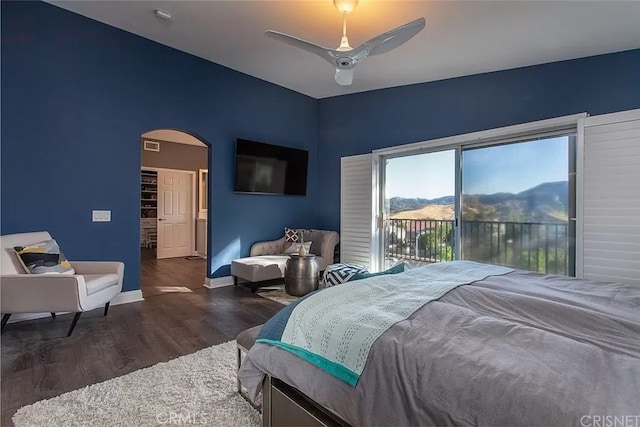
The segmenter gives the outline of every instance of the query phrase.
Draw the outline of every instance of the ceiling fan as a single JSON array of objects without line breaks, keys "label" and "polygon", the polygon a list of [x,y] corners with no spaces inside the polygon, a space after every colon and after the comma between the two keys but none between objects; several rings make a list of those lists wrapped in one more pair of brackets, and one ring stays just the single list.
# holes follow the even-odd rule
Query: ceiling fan
[{"label": "ceiling fan", "polygon": [[425,27],[426,23],[425,18],[420,18],[384,33],[365,42],[354,48],[350,47],[346,32],[346,15],[354,9],[359,0],[333,0],[334,4],[343,15],[343,34],[339,48],[334,49],[323,47],[296,37],[279,32],[270,30],[265,32],[266,36],[290,45],[318,55],[336,68],[335,80],[340,86],[352,85],[355,65],[368,57],[385,53],[401,45],[411,39]]}]

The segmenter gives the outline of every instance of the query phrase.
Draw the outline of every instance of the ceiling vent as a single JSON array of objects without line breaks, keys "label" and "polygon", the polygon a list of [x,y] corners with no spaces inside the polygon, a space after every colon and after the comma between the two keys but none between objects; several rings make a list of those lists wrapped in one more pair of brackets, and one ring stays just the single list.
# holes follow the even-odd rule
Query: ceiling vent
[{"label": "ceiling vent", "polygon": [[150,151],[159,152],[160,150],[160,143],[158,142],[148,141],[144,141],[144,150],[146,151]]}]

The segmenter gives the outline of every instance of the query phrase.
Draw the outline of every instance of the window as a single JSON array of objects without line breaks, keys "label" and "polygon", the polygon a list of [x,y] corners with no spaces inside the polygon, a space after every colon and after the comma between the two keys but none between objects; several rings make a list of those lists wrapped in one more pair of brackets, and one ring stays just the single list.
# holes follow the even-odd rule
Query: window
[{"label": "window", "polygon": [[399,261],[417,264],[463,259],[552,274],[575,276],[576,218],[576,132],[578,119],[586,115],[571,116],[375,151],[374,164],[378,165],[374,181],[379,183],[375,192],[379,219],[375,226],[373,247],[378,248],[376,262],[382,268]]},{"label": "window", "polygon": [[570,182],[571,169],[575,163],[569,161],[573,136],[563,136],[462,150],[461,165],[462,188],[461,197],[461,258],[545,273],[573,275],[574,230],[570,226],[570,219],[575,216],[574,198],[568,195],[575,192]]},{"label": "window", "polygon": [[453,245],[453,227],[455,220],[455,178],[456,150],[445,150],[435,152],[391,158],[386,160],[385,201],[385,225],[383,233],[385,251],[384,255],[386,269],[401,260],[408,262],[414,261],[418,263],[454,260]]}]

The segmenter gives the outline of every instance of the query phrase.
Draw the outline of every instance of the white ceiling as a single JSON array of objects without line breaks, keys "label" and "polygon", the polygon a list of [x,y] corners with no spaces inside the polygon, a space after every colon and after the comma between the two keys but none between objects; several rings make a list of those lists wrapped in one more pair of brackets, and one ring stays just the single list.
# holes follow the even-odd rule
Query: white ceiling
[{"label": "white ceiling", "polygon": [[[126,1],[49,1],[55,5],[239,71],[316,98],[320,98],[493,71],[613,52],[640,48],[640,1],[387,1],[361,0],[356,10],[348,15],[348,34],[351,45],[355,46],[383,32],[422,16],[427,19],[427,28],[404,45],[383,55],[372,57],[357,65],[353,85],[344,87],[335,84],[332,66],[319,57],[263,36],[264,30],[271,29],[290,34],[327,47],[338,47],[341,35],[342,18],[330,0],[315,1],[243,0],[217,1]],[[160,21],[153,13],[156,8],[168,11],[174,16],[171,22]]]}]

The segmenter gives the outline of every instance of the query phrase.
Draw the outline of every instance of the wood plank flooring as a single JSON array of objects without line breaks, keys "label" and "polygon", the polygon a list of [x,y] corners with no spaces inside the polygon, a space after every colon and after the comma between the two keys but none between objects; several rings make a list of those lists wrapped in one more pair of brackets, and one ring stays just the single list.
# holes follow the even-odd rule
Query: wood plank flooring
[{"label": "wood plank flooring", "polygon": [[[107,316],[103,317],[101,308],[83,314],[72,336],[67,338],[66,333],[73,315],[7,324],[1,338],[1,426],[12,425],[11,418],[17,409],[23,406],[92,384],[113,378],[217,344],[231,340],[242,330],[262,323],[282,308],[282,305],[250,293],[249,289],[239,286],[209,290],[201,287],[187,291],[145,297],[145,301],[111,307]],[[174,287],[182,284],[173,282]]]},{"label": "wood plank flooring", "polygon": [[155,249],[141,248],[141,289],[145,298],[150,296],[176,292],[183,292],[187,289],[199,289],[204,283],[206,275],[206,259],[200,258],[188,259],[184,257],[163,259],[156,259]]}]

